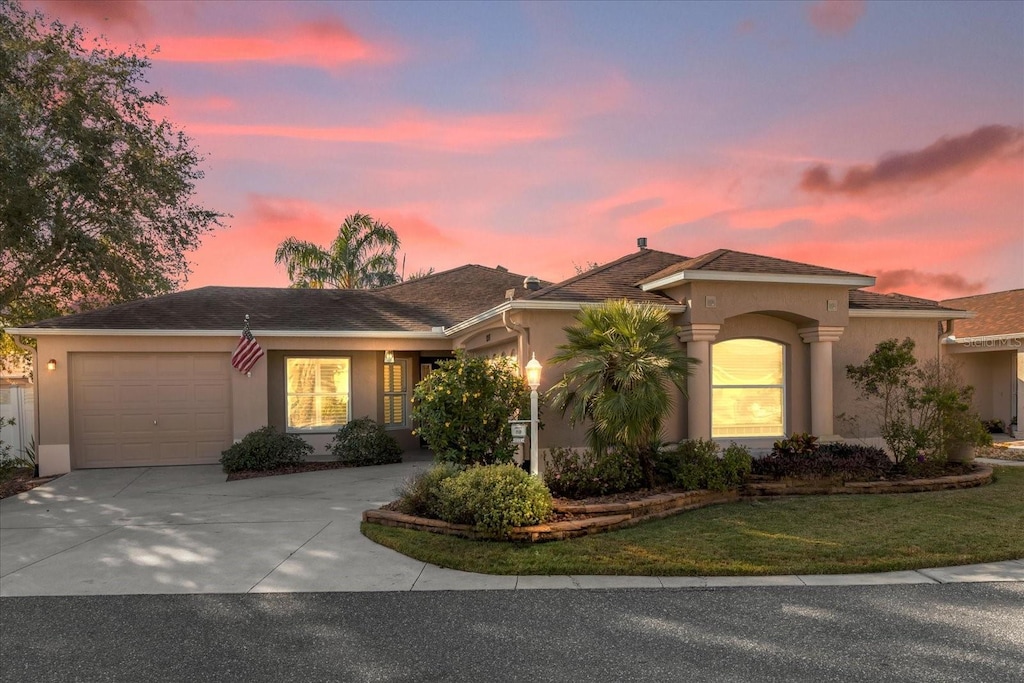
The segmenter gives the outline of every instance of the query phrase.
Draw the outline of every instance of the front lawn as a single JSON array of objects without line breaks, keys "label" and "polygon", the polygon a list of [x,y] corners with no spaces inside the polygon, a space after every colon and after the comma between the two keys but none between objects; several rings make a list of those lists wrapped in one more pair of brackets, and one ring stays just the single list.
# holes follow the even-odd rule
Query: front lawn
[{"label": "front lawn", "polygon": [[465,571],[515,575],[640,575],[683,576],[820,574],[889,571],[1024,558],[1024,468],[998,467],[994,484],[978,488],[913,494],[812,496],[762,499],[709,507],[624,530],[565,541],[537,544],[477,541],[363,523],[362,530],[368,538],[421,561]]}]

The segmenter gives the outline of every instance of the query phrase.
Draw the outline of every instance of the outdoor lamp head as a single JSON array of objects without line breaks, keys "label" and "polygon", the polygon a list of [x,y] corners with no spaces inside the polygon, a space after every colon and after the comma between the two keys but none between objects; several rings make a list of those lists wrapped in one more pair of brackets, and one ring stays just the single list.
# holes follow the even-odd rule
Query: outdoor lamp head
[{"label": "outdoor lamp head", "polygon": [[532,358],[527,364],[525,370],[527,383],[530,388],[535,391],[539,388],[541,380],[542,365],[537,360],[534,353]]}]

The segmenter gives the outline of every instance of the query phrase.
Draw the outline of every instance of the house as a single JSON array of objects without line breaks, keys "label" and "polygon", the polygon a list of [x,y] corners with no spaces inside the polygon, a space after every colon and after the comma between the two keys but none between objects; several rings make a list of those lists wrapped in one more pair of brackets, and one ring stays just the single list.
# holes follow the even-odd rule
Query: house
[{"label": "house", "polygon": [[[472,264],[375,291],[204,287],[40,322],[7,332],[37,339],[37,369],[38,382],[40,471],[45,475],[75,468],[217,462],[222,448],[266,423],[304,436],[322,453],[339,424],[367,414],[386,426],[406,448],[417,446],[409,415],[411,388],[439,361],[461,348],[472,354],[513,356],[523,365],[534,353],[546,366],[580,307],[618,297],[663,306],[681,328],[679,339],[687,354],[701,361],[689,383],[688,399],[677,396],[664,438],[773,439],[787,433],[808,431],[824,437],[837,435],[835,414],[855,414],[860,407],[845,374],[846,365],[863,361],[880,339],[912,337],[922,358],[936,357],[954,321],[966,320],[971,314],[927,300],[862,291],[875,283],[871,276],[724,249],[693,258],[645,248],[556,284]],[[233,370],[229,362],[245,315],[267,355],[246,375]],[[582,445],[584,436],[549,411],[540,446]],[[546,367],[541,391],[558,380],[558,367]]]},{"label": "house", "polygon": [[1001,420],[1007,433],[1022,437],[1024,432],[1020,423],[1024,405],[1024,289],[1006,291],[947,300],[942,302],[943,306],[966,309],[975,313],[975,317],[954,323],[953,333],[946,337],[943,349],[947,356],[958,361],[965,381],[975,387],[974,408],[984,420]]}]

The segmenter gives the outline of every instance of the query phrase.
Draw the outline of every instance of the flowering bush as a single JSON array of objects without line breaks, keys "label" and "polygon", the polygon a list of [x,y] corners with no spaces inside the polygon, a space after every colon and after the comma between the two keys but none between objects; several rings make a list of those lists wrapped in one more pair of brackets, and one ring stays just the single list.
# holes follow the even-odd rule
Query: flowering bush
[{"label": "flowering bush", "polygon": [[625,452],[611,452],[597,453],[589,449],[578,453],[566,448],[553,448],[548,453],[545,471],[545,483],[554,495],[567,498],[584,498],[640,489],[645,483],[638,456]]},{"label": "flowering bush", "polygon": [[514,361],[506,358],[488,359],[469,356],[459,350],[454,359],[445,361],[417,386],[414,392],[413,417],[418,423],[417,430],[438,460],[466,465],[510,462],[515,451],[507,421],[529,413],[529,391]]},{"label": "flowering bush", "polygon": [[453,523],[474,525],[478,529],[502,535],[513,527],[537,524],[543,521],[550,515],[552,508],[551,494],[543,483],[514,464],[475,466],[440,481],[438,488],[438,499],[441,519]]}]

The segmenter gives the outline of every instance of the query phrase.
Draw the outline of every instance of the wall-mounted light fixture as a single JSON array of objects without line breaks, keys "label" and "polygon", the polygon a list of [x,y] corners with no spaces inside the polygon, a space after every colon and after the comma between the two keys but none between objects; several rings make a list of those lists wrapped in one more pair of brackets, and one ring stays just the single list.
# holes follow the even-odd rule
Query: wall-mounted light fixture
[{"label": "wall-mounted light fixture", "polygon": [[394,364],[395,360],[394,352],[390,350],[386,350],[384,353],[384,363],[389,364]]},{"label": "wall-mounted light fixture", "polygon": [[52,371],[56,370],[57,366],[57,362],[56,359],[51,359],[46,363],[47,370]]}]

